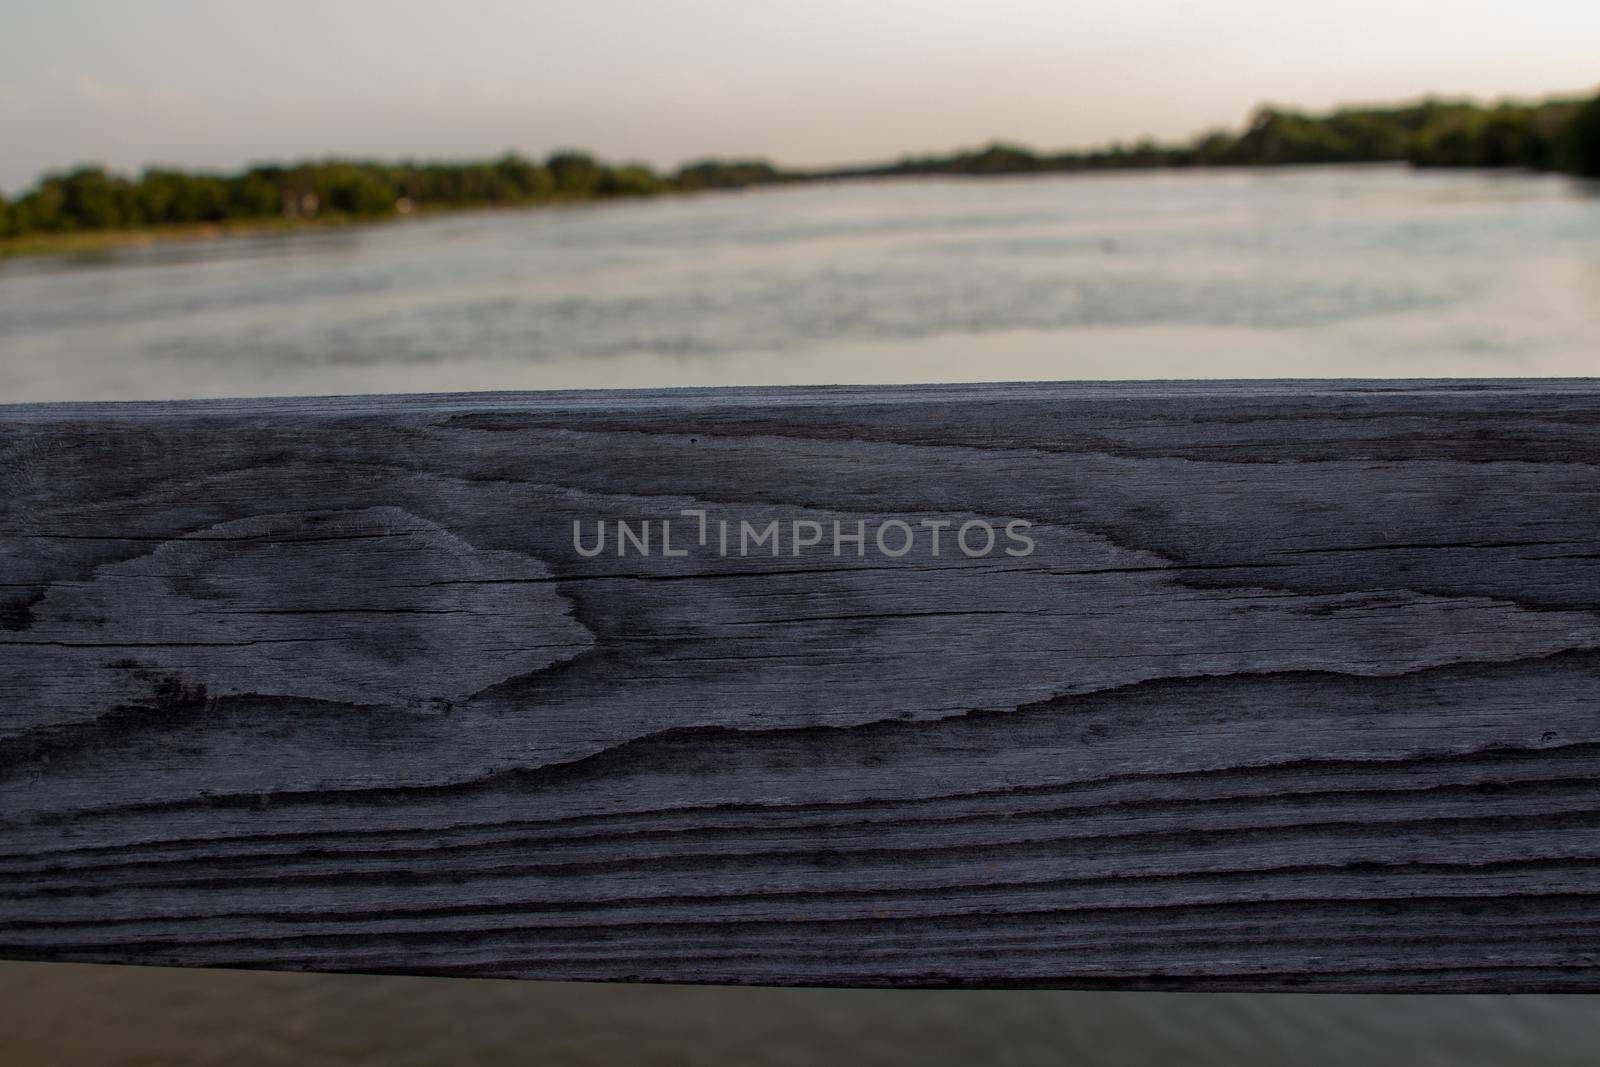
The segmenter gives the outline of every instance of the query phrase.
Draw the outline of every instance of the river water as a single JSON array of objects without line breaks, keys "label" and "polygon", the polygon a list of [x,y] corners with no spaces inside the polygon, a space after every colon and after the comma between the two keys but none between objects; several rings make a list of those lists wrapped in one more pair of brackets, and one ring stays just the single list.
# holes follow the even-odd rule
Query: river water
[{"label": "river water", "polygon": [[87,259],[18,260],[0,265],[0,399],[15,400],[634,386],[1113,378],[1590,375],[1600,370],[1600,192],[1564,177],[1349,167],[970,180],[858,182],[537,211],[463,213],[395,224],[155,246]]},{"label": "river water", "polygon": [[[155,246],[96,257],[0,263],[0,401],[535,388],[1087,378],[1600,375],[1600,194],[1564,178],[1373,167],[840,184],[555,210],[458,214],[383,226]],[[981,1064],[1590,1064],[1600,1055],[1600,999],[1590,997],[1226,995],[665,988],[0,964],[0,1063],[294,1063]]]}]

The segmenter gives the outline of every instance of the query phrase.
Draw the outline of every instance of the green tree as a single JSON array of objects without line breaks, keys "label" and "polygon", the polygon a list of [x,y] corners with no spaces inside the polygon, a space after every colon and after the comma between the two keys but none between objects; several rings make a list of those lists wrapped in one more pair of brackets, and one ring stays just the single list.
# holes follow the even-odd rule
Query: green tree
[{"label": "green tree", "polygon": [[707,189],[740,188],[784,180],[783,176],[768,162],[761,160],[728,160],[708,159],[686,164],[679,169],[671,180],[674,187],[688,191]]},{"label": "green tree", "polygon": [[1407,130],[1395,117],[1369,111],[1339,111],[1327,120],[1342,152],[1342,161],[1355,162],[1378,162],[1404,159],[1409,136]]},{"label": "green tree", "polygon": [[1557,136],[1553,156],[1557,166],[1564,171],[1586,177],[1600,177],[1600,95],[1576,109],[1561,126]]},{"label": "green tree", "polygon": [[61,181],[60,213],[69,221],[70,228],[84,230],[106,229],[135,224],[140,220],[131,215],[127,182],[110,177],[101,167],[82,167],[66,175]]},{"label": "green tree", "polygon": [[256,168],[228,182],[228,200],[226,209],[229,217],[237,219],[261,219],[278,215],[282,210],[282,193],[271,172]]},{"label": "green tree", "polygon": [[556,192],[557,180],[548,168],[512,152],[508,152],[494,163],[494,167],[501,182],[511,195],[511,199],[519,201],[535,201],[548,198]]},{"label": "green tree", "polygon": [[18,220],[15,224],[20,232],[63,232],[71,228],[68,218],[62,213],[63,195],[63,181],[60,175],[47,175],[40,180],[37,187],[22,197],[16,206]]},{"label": "green tree", "polygon": [[135,193],[141,216],[151,223],[168,223],[180,221],[175,215],[180,187],[188,181],[185,176],[176,172],[157,169],[147,169],[136,187]]},{"label": "green tree", "polygon": [[553,177],[556,193],[567,196],[586,196],[594,194],[601,178],[601,168],[590,155],[572,151],[562,151],[549,156],[546,165]]},{"label": "green tree", "polygon": [[1233,134],[1218,129],[1202,135],[1194,147],[1194,157],[1196,162],[1205,165],[1223,165],[1239,161],[1238,140]]},{"label": "green tree", "polygon": [[962,173],[972,173],[976,174],[1025,172],[1037,169],[1038,163],[1034,153],[1024,147],[996,142],[976,152],[964,153],[956,158],[952,169]]},{"label": "green tree", "polygon": [[394,212],[397,193],[384,177],[375,172],[376,168],[351,164],[334,164],[324,167],[318,178],[323,191],[323,201],[330,210],[358,217],[374,217]]},{"label": "green tree", "polygon": [[664,187],[661,180],[650,167],[642,164],[632,164],[603,170],[596,186],[596,194],[602,196],[647,196],[660,192]]},{"label": "green tree", "polygon": [[1526,166],[1531,164],[1535,156],[1530,109],[1503,105],[1488,113],[1479,127],[1479,153],[1475,165],[1491,167]]},{"label": "green tree", "polygon": [[1435,112],[1413,138],[1408,157],[1411,162],[1420,166],[1453,167],[1478,165],[1483,155],[1482,145],[1484,116],[1474,108],[1459,107]]}]

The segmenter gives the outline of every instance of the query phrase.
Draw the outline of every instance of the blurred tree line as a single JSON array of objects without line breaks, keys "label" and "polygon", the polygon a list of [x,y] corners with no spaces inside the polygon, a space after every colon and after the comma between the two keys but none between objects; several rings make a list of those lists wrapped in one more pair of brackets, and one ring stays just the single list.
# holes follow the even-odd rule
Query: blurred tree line
[{"label": "blurred tree line", "polygon": [[342,160],[256,167],[232,176],[153,168],[132,179],[93,166],[46,176],[13,203],[0,198],[0,237],[175,225],[317,218],[365,219],[432,209],[534,204],[752,186],[787,181],[913,174],[1005,174],[1130,168],[1403,161],[1422,167],[1518,167],[1600,177],[1600,100],[1491,105],[1433,100],[1395,107],[1349,108],[1318,116],[1270,107],[1259,109],[1243,132],[1214,131],[1179,146],[1151,142],[1051,155],[1004,143],[944,156],[909,158],[888,165],[816,172],[783,172],[762,161],[701,161],[664,176],[641,164],[609,165],[581,152],[559,151],[540,163],[512,153],[490,162],[391,164]]},{"label": "blurred tree line", "polygon": [[118,176],[93,165],[46,176],[13,203],[0,198],[0,237],[206,223],[255,222],[277,219],[370,219],[422,210],[549,203],[743,186],[786,179],[765,162],[705,161],[686,166],[673,175],[659,175],[643,164],[607,165],[581,152],[561,151],[540,163],[512,153],[488,162],[387,164],[378,162],[333,160],[285,166],[256,166],[240,174],[220,175],[151,167],[137,177]]},{"label": "blurred tree line", "polygon": [[1348,108],[1321,116],[1270,107],[1259,108],[1243,132],[1213,131],[1183,145],[1162,145],[1150,140],[1086,152],[1041,155],[1014,145],[1000,144],[947,156],[909,158],[885,168],[865,168],[839,174],[975,174],[1049,172],[1147,167],[1274,165],[1404,161],[1420,167],[1518,167],[1600,177],[1600,100],[1483,106],[1474,103],[1431,100],[1412,105],[1377,108]]}]

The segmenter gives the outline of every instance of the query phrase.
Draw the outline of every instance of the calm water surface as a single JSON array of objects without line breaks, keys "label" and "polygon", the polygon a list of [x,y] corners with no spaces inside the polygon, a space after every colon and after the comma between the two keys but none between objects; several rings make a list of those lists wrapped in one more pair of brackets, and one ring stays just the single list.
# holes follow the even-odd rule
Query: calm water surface
[{"label": "calm water surface", "polygon": [[1582,375],[1600,373],[1600,194],[1563,177],[1373,167],[854,183],[552,210],[456,215],[392,225],[154,247],[92,260],[31,260],[0,265],[0,397],[16,400],[614,386],[1169,377]]},{"label": "calm water surface", "polygon": [[[1562,178],[1350,168],[1007,180],[864,183],[538,212],[465,214],[397,225],[157,247],[87,261],[37,260],[0,265],[0,400],[616,386],[1135,377],[1600,375],[1600,195]],[[699,989],[174,971],[0,963],[0,1063],[296,1063],[981,1064],[1591,1064],[1600,1056],[1600,1001],[1589,997],[1355,997]]]}]

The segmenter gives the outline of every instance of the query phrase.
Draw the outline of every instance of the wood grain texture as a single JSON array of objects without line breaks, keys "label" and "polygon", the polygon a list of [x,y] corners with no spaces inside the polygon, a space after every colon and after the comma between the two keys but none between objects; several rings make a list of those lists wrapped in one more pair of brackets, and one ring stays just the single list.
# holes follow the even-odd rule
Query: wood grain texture
[{"label": "wood grain texture", "polygon": [[[472,395],[0,407],[0,954],[20,958],[589,979],[786,983],[1381,990],[1600,989],[1600,382],[1172,383]],[[579,556],[572,522],[675,519],[682,508],[753,522],[1031,521],[1032,555],[795,555]]]}]

